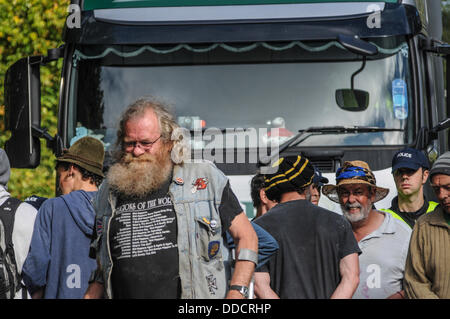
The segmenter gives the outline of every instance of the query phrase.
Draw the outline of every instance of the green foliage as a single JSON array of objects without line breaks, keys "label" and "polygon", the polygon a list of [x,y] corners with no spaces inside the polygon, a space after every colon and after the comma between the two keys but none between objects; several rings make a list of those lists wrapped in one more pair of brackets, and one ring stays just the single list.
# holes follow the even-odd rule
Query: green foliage
[{"label": "green foliage", "polygon": [[[18,59],[31,55],[46,55],[48,49],[59,47],[63,43],[62,34],[67,14],[67,9],[71,0],[0,0],[0,129],[0,144],[2,148],[9,135],[4,130],[4,76],[7,69]],[[12,195],[23,199],[32,194],[48,197],[53,197],[55,193],[55,186],[54,155],[46,146],[45,141],[41,140],[41,165],[35,169],[12,169],[11,177],[8,187]],[[51,62],[48,66],[41,68],[41,80],[42,126],[47,128],[52,136],[56,134],[57,124],[57,114],[59,87],[62,61]]]}]

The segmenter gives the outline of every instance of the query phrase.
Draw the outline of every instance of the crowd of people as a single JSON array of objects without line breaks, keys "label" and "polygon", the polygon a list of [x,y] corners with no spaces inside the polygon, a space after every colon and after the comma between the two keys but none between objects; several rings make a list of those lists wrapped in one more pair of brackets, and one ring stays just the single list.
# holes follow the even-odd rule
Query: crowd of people
[{"label": "crowd of people", "polygon": [[[12,199],[7,189],[10,172],[9,161],[4,151],[0,149],[0,194],[1,222],[10,228],[1,252],[9,253],[9,265],[15,272],[14,278],[3,283],[7,298],[69,298],[73,299],[124,298],[140,299],[239,298],[254,298],[319,299],[337,298],[382,299],[450,298],[450,152],[443,153],[430,167],[427,157],[419,150],[407,148],[395,153],[392,162],[392,173],[398,193],[389,208],[377,209],[375,204],[387,196],[389,189],[378,186],[373,172],[367,163],[359,160],[347,161],[335,172],[336,183],[332,185],[304,155],[280,157],[274,165],[276,172],[269,174],[256,174],[251,181],[251,195],[257,214],[253,220],[248,219],[230,185],[228,178],[210,161],[189,162],[183,138],[172,139],[178,126],[173,115],[162,101],[145,98],[132,103],[120,117],[113,164],[104,174],[103,165],[105,154],[102,142],[88,135],[78,140],[56,160],[60,196],[44,200],[34,196],[23,202]],[[322,194],[340,205],[342,212],[333,212],[317,205]],[[438,201],[431,201],[424,195],[424,185],[429,181]],[[15,211],[12,219],[3,217],[5,211]]]}]

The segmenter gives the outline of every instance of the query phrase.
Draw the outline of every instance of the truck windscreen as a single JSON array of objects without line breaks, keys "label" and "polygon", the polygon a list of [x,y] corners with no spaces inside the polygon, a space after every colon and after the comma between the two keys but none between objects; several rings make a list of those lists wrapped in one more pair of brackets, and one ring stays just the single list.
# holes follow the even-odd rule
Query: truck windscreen
[{"label": "truck windscreen", "polygon": [[[410,143],[413,139],[413,126],[415,114],[412,101],[410,63],[408,57],[409,50],[406,42],[392,39],[388,44],[386,39],[374,44],[380,49],[377,56],[368,58],[362,71],[354,75],[354,89],[368,92],[368,105],[365,110],[353,111],[339,107],[336,98],[336,90],[350,89],[352,75],[362,66],[361,57],[347,51],[334,42],[318,43],[293,43],[273,45],[206,46],[198,47],[189,46],[166,48],[143,47],[99,48],[80,48],[76,53],[71,82],[68,129],[69,140],[85,134],[99,135],[109,146],[114,143],[118,119],[124,108],[141,96],[154,96],[173,105],[178,123],[188,130],[198,130],[202,135],[210,129],[229,134],[237,134],[234,128],[255,129],[258,138],[245,142],[242,147],[256,147],[269,141],[282,143],[303,129],[313,126],[365,126],[398,129],[398,131],[339,134],[318,134],[304,140],[300,146],[398,145]],[[192,143],[193,148],[204,147],[204,143]]]}]

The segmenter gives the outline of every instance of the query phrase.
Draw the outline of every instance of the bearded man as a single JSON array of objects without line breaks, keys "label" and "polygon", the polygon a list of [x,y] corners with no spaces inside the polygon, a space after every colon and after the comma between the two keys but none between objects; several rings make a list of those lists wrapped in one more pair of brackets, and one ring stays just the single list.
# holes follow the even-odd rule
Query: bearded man
[{"label": "bearded man", "polygon": [[[230,187],[227,177],[211,163],[207,161],[192,163],[185,160],[186,148],[182,148],[183,134],[179,139],[173,140],[178,128],[173,116],[162,102],[152,99],[140,99],[129,106],[120,119],[116,148],[116,162],[111,167],[94,203],[96,214],[96,237],[92,244],[97,260],[98,268],[91,278],[91,283],[84,298],[100,298],[105,294],[107,298],[144,298],[148,299],[163,298],[167,299],[182,298],[245,298],[248,292],[248,288],[258,256],[257,251],[258,245],[257,236]],[[237,245],[236,260],[229,287],[228,283],[231,275],[225,261],[230,254],[223,238],[227,230]]]},{"label": "bearded man", "polygon": [[389,189],[377,186],[375,177],[368,164],[362,161],[347,161],[336,173],[336,185],[325,185],[322,192],[331,200],[340,204],[343,214],[351,223],[354,235],[362,252],[359,257],[360,269],[360,281],[353,298],[362,299],[382,299],[387,298],[400,299],[404,296],[402,284],[411,231],[410,227],[404,222],[394,218],[391,214],[375,209],[374,204],[388,195]]}]

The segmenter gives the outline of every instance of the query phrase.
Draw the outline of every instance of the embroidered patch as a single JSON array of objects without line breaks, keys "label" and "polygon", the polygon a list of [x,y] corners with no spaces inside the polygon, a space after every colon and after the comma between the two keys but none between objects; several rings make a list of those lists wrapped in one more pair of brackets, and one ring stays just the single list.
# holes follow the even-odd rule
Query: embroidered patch
[{"label": "embroidered patch", "polygon": [[217,290],[217,284],[216,279],[213,274],[209,274],[211,275],[206,276],[206,278],[208,286],[209,291],[211,295],[215,295],[215,290]]},{"label": "embroidered patch", "polygon": [[196,191],[197,190],[205,189],[207,186],[208,182],[207,178],[199,178],[192,184],[196,187]]},{"label": "embroidered patch", "polygon": [[208,257],[211,259],[215,257],[219,251],[220,247],[220,242],[218,241],[211,241],[208,245]]}]

